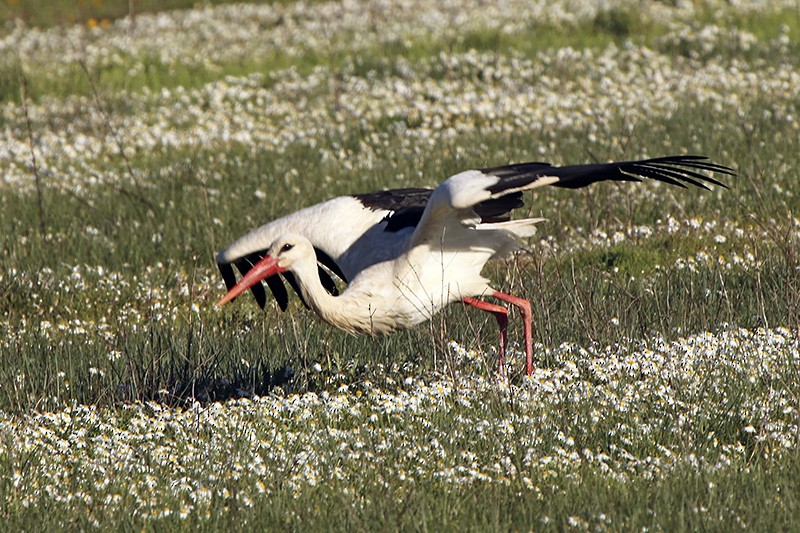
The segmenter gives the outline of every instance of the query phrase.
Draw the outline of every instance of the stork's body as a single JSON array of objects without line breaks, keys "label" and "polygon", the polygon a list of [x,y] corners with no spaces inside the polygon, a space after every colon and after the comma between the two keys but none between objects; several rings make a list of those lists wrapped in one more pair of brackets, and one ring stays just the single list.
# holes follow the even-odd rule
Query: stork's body
[{"label": "stork's body", "polygon": [[[283,235],[266,254],[275,257],[282,244],[291,243],[294,255],[302,254],[306,260],[294,262],[292,268],[285,268],[294,275],[305,301],[326,321],[351,333],[364,334],[382,334],[411,327],[425,321],[448,304],[470,298],[491,295],[495,293],[481,273],[486,262],[515,250],[519,238],[533,235],[534,225],[544,219],[529,219],[482,224],[472,209],[476,198],[491,200],[491,194],[484,188],[497,182],[497,178],[484,175],[478,171],[468,171],[451,178],[434,191],[418,224],[397,232],[393,239],[391,250],[375,251],[380,258],[357,273],[342,295],[334,296],[326,292],[319,281],[313,245],[299,234]],[[536,186],[552,183],[553,177],[536,181]],[[345,254],[357,255],[358,250],[351,247]]]},{"label": "stork's body", "polygon": [[[562,167],[552,167],[543,163],[529,163],[462,172],[446,180],[434,190],[408,189],[410,200],[404,202],[397,190],[337,199],[298,212],[248,234],[218,255],[221,268],[242,257],[251,257],[275,232],[285,231],[273,239],[268,248],[256,252],[262,259],[241,267],[244,277],[233,287],[231,281],[232,271],[225,277],[231,291],[219,302],[223,304],[266,279],[271,289],[278,274],[286,275],[303,299],[324,321],[354,334],[381,334],[408,328],[427,320],[446,305],[459,301],[494,314],[500,326],[500,363],[502,367],[506,341],[507,308],[482,300],[491,296],[521,308],[525,326],[526,372],[532,372],[532,315],[529,301],[494,290],[480,272],[488,261],[516,250],[519,240],[534,234],[534,226],[543,219],[510,220],[509,211],[522,205],[521,192],[547,185],[572,188],[603,180],[639,180],[638,175],[684,187],[683,182],[704,187],[703,181],[723,185],[696,169],[731,174],[731,170],[696,156],[679,156],[642,161]],[[321,250],[326,257],[324,261],[350,283],[341,295],[324,284],[326,273],[317,266]],[[337,236],[332,239],[322,229],[309,227],[309,216],[333,216],[338,208],[343,220],[330,220],[325,226]],[[393,198],[397,206],[366,206],[380,198]]]}]

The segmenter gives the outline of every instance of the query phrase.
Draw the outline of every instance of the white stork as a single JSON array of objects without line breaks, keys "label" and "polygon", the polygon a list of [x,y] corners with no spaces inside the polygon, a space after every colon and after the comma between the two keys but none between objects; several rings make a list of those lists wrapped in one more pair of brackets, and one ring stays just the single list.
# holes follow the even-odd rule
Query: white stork
[{"label": "white stork", "polygon": [[[218,265],[230,291],[216,304],[222,306],[250,288],[262,308],[267,298],[261,280],[265,281],[284,310],[289,297],[278,275],[284,276],[305,303],[326,322],[354,334],[382,334],[411,327],[425,321],[448,304],[459,301],[494,314],[500,327],[499,366],[503,369],[509,311],[503,306],[479,299],[489,296],[518,307],[523,315],[527,375],[532,372],[532,310],[529,301],[493,289],[481,274],[485,262],[517,250],[518,240],[532,235],[540,218],[511,220],[510,211],[523,205],[522,192],[546,185],[575,189],[600,181],[640,181],[645,177],[685,188],[687,184],[707,189],[706,183],[726,187],[707,173],[734,174],[730,168],[710,162],[705,156],[683,155],[635,161],[555,167],[545,163],[533,162],[467,171],[452,176],[435,189],[398,189],[332,199],[296,212],[258,228],[234,242],[217,256]],[[330,275],[320,264],[350,284],[340,295]],[[243,278],[236,284],[233,264],[241,271]]]}]

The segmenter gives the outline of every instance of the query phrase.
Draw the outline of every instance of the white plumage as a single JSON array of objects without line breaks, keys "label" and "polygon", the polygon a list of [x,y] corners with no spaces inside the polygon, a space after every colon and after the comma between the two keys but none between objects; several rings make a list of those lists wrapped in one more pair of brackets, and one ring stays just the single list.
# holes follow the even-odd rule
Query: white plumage
[{"label": "white plumage", "polygon": [[[277,275],[284,275],[307,305],[328,323],[354,334],[383,334],[420,324],[451,303],[459,301],[494,314],[500,327],[500,365],[502,370],[506,342],[507,308],[480,299],[491,296],[521,309],[525,328],[526,372],[532,372],[532,313],[529,301],[494,290],[481,272],[487,262],[516,250],[520,240],[533,234],[541,218],[510,220],[510,211],[522,205],[521,192],[547,185],[574,188],[605,180],[639,181],[643,176],[683,187],[686,183],[706,188],[704,181],[723,186],[706,172],[733,173],[729,168],[709,162],[702,156],[673,156],[655,159],[617,163],[555,167],[542,163],[527,163],[477,170],[468,170],[450,177],[434,190],[404,189],[337,198],[299,211],[258,228],[219,253],[217,260],[230,291],[218,303],[222,305],[251,288],[262,306],[265,299],[261,280],[265,280],[284,309],[287,295]],[[338,296],[329,274],[318,262],[350,283],[346,290]],[[232,263],[242,272],[243,278],[236,284]]]}]

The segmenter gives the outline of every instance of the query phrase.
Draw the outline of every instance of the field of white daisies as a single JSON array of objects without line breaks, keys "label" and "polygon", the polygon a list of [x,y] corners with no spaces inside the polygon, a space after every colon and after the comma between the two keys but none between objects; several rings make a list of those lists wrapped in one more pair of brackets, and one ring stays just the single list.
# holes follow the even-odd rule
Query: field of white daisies
[{"label": "field of white daisies", "polygon": [[[173,10],[62,23],[5,16],[0,32],[0,519],[10,530],[125,529],[565,530],[783,530],[796,528],[800,507],[800,10],[797,0],[551,1],[398,1],[288,2],[195,6],[175,0]],[[571,164],[698,153],[737,170],[724,189],[680,189],[657,183],[605,183],[577,191],[539,189],[526,199],[528,214],[548,218],[526,252],[487,268],[495,286],[533,301],[536,363],[532,377],[521,376],[522,357],[514,347],[509,380],[496,374],[496,327],[490,316],[456,306],[414,330],[376,339],[351,337],[321,323],[295,300],[285,314],[270,306],[262,312],[248,296],[219,311],[213,304],[225,291],[213,254],[252,227],[328,197],[392,187],[433,186],[459,170],[533,160]],[[511,315],[511,344],[521,341],[521,320]]]}]

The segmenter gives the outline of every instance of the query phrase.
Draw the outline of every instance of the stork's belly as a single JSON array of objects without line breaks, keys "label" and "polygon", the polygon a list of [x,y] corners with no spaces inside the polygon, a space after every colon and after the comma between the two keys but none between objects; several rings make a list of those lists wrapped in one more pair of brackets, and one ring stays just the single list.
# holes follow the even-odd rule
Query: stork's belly
[{"label": "stork's belly", "polygon": [[400,298],[391,305],[387,305],[383,308],[377,307],[372,309],[366,314],[355,320],[353,316],[345,323],[328,320],[332,324],[353,334],[370,335],[381,335],[411,328],[430,319],[434,315],[454,300],[429,301],[423,305],[422,301]]},{"label": "stork's belly", "polygon": [[382,334],[413,327],[430,319],[443,309],[452,303],[460,301],[465,297],[472,296],[478,296],[485,291],[485,286],[482,282],[480,287],[444,287],[441,293],[433,295],[420,290],[415,291],[407,290],[400,291],[400,295],[393,304],[382,312],[376,312],[372,318],[371,330],[375,333]]}]

